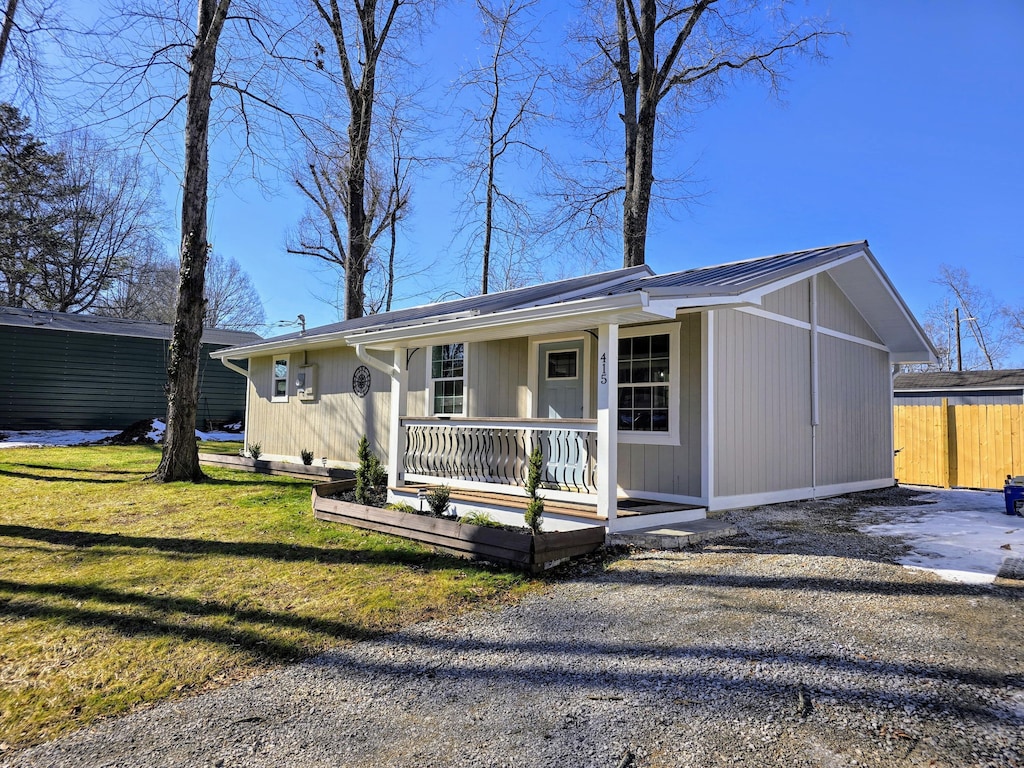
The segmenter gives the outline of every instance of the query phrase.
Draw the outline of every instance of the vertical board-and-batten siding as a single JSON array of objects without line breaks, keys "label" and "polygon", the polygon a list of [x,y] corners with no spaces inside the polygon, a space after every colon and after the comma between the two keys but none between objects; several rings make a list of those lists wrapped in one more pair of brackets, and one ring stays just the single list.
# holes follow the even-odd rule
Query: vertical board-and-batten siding
[{"label": "vertical board-and-batten siding", "polygon": [[[165,393],[168,343],[165,339],[0,325],[0,429],[122,429],[139,420],[166,418],[167,404]],[[208,420],[223,422],[242,420],[245,403],[245,378],[209,357],[209,353],[224,346],[204,344],[201,351],[197,426],[203,427]]]},{"label": "vertical board-and-batten siding", "polygon": [[[803,301],[810,305],[810,280],[804,280],[766,297],[762,307],[780,318],[734,310],[716,311],[714,370],[716,393],[714,423],[714,497],[734,497],[892,478],[890,383],[889,357],[886,351],[821,332],[829,329],[878,344],[878,337],[830,277],[825,273],[817,276],[818,366],[818,419],[816,445],[812,445],[811,330],[801,324],[809,322],[810,313],[799,310]],[[786,323],[788,317],[802,325]]]},{"label": "vertical board-and-batten siding", "polygon": [[474,417],[523,418],[528,416],[528,364],[529,344],[526,338],[509,339],[469,343],[468,348],[468,406],[467,415]]},{"label": "vertical board-and-batten siding", "polygon": [[[618,485],[624,489],[699,498],[701,494],[701,313],[690,313],[679,316],[679,347],[676,351],[680,359],[679,406],[678,410],[680,445],[631,444],[620,440],[618,450]],[[657,326],[651,326],[651,334],[657,334]]]},{"label": "vertical board-and-batten siding", "polygon": [[[271,402],[273,356],[254,358],[251,362],[249,412],[246,426],[249,445],[258,442],[265,456],[297,459],[303,449],[311,450],[317,460],[325,457],[331,462],[353,463],[357,461],[358,441],[363,434],[367,435],[372,450],[385,463],[387,458],[391,378],[377,369],[370,368],[371,387],[364,398],[353,393],[352,381],[355,370],[362,364],[351,347],[341,347],[289,353],[288,402]],[[316,397],[309,401],[299,400],[295,390],[295,375],[299,366],[316,364]]]}]

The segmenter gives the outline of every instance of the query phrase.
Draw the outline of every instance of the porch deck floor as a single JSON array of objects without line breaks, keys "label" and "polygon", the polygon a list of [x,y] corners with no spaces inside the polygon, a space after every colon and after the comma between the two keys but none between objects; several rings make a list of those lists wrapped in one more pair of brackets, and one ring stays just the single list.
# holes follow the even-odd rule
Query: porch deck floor
[{"label": "porch deck floor", "polygon": [[[632,498],[620,498],[615,516],[623,518],[688,510],[704,509],[700,506],[678,503]],[[524,507],[526,497],[518,495],[466,490],[453,488],[450,491],[450,500],[468,503],[478,502],[510,507],[514,509]],[[603,522],[604,518],[597,517],[595,505],[578,502],[544,499],[545,512],[571,517]],[[435,487],[434,485],[421,483],[408,483],[401,488],[392,488],[392,490],[416,493],[420,489]]]}]

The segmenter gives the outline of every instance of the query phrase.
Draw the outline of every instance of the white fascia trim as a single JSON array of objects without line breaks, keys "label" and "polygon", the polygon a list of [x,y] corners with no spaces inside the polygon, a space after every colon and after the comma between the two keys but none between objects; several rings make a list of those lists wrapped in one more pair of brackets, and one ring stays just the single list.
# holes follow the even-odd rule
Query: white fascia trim
[{"label": "white fascia trim", "polygon": [[[756,316],[809,331],[811,327],[810,323],[755,307],[738,307],[737,311]],[[862,345],[881,351],[887,352],[891,351],[883,344],[818,325],[817,330],[819,334]]]},{"label": "white fascia trim", "polygon": [[[599,323],[601,316],[623,311],[646,310],[658,315],[658,310],[648,310],[648,297],[645,292],[638,291],[625,294],[579,300],[477,316],[375,331],[353,332],[345,335],[345,342],[349,344],[359,343],[385,348],[404,342],[412,343],[421,338],[433,338],[441,335],[456,336],[465,331],[500,327],[569,316],[575,318],[586,317],[588,323]],[[670,317],[674,317],[674,308]]]},{"label": "white fascia trim", "polygon": [[343,332],[335,332],[330,334],[275,341],[269,341],[243,347],[227,348],[211,352],[210,357],[217,359],[244,359],[262,356],[267,356],[280,352],[287,352],[328,347],[347,346]]},{"label": "white fascia trim", "polygon": [[851,482],[825,486],[789,489],[779,491],[719,497],[712,498],[708,506],[709,511],[716,511],[745,508],[763,505],[822,498],[869,490],[892,487],[896,484],[893,477]]}]

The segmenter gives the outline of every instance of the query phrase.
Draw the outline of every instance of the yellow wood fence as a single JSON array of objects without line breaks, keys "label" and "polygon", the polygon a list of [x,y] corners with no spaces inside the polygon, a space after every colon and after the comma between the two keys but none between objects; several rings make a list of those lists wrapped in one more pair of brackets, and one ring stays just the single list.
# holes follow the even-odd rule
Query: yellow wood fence
[{"label": "yellow wood fence", "polygon": [[894,407],[895,476],[902,483],[951,487],[1002,489],[1007,475],[1024,475],[1024,405],[950,405],[944,398],[941,406],[899,405]]}]

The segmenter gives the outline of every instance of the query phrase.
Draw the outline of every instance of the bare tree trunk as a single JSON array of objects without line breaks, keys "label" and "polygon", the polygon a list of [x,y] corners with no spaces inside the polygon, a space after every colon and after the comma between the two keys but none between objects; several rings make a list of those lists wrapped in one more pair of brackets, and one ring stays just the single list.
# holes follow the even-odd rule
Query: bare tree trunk
[{"label": "bare tree trunk", "polygon": [[194,430],[197,411],[199,359],[205,309],[205,274],[209,250],[207,230],[208,173],[209,169],[208,140],[212,82],[219,39],[231,0],[199,0],[197,36],[190,58],[189,83],[186,104],[185,149],[185,165],[181,220],[181,253],[180,276],[168,370],[168,411],[162,458],[153,478],[159,482],[184,481],[198,482],[204,478],[199,462]]},{"label": "bare tree trunk", "polygon": [[19,0],[8,0],[2,31],[0,31],[0,71],[2,71],[3,62],[12,30],[14,25],[14,18]]}]

